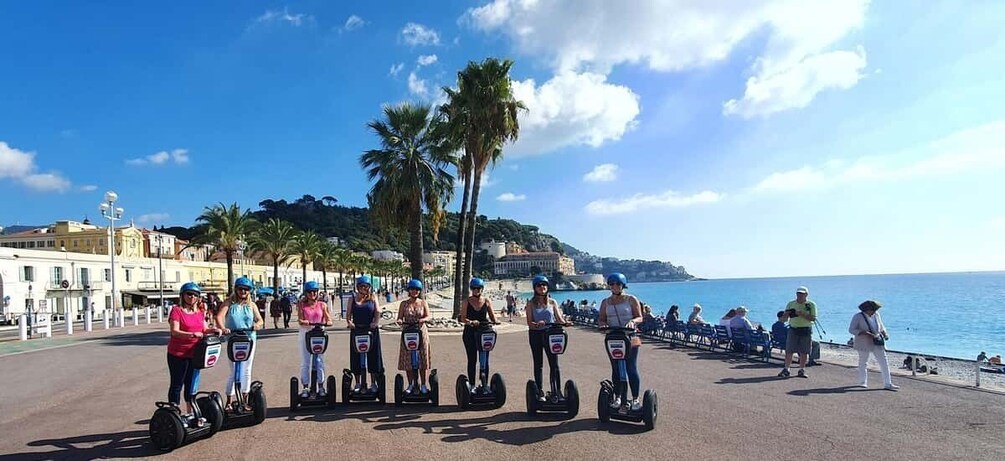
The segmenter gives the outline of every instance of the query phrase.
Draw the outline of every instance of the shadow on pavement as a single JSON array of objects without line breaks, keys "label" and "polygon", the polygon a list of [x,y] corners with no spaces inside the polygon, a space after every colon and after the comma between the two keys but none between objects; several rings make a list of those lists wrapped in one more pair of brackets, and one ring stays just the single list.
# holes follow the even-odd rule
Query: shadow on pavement
[{"label": "shadow on pavement", "polygon": [[[511,429],[496,429],[497,425],[511,423],[542,422],[542,419],[531,418],[524,412],[509,412],[466,419],[454,419],[427,421],[412,420],[397,422],[389,422],[373,426],[377,430],[416,428],[421,429],[428,434],[441,434],[443,442],[464,442],[470,440],[487,440],[508,445],[527,445],[550,439],[558,434],[585,431],[597,431],[601,429],[597,420],[579,419],[559,422],[551,425],[535,425],[527,427],[518,427]],[[612,432],[636,433],[646,430],[641,426],[617,425],[612,424],[610,428]]]},{"label": "shadow on pavement", "polygon": [[790,395],[801,396],[806,396],[814,394],[841,394],[849,392],[854,392],[876,390],[883,390],[882,388],[864,389],[859,388],[856,386],[839,386],[841,387],[827,388],[803,389],[793,390],[787,393]]},{"label": "shadow on pavement", "polygon": [[288,421],[332,422],[348,419],[356,419],[365,423],[398,422],[417,419],[424,414],[435,414],[452,413],[458,411],[455,406],[445,406],[433,407],[421,405],[408,405],[400,407],[388,407],[380,404],[354,403],[348,407],[344,405],[339,405],[333,409],[322,407],[309,407],[300,409],[292,414],[287,407],[275,407],[268,410],[268,419],[284,419]]},{"label": "shadow on pavement", "polygon": [[724,378],[716,382],[716,384],[755,384],[773,381],[782,380],[783,378],[778,377],[773,374],[758,377],[738,378]]},{"label": "shadow on pavement", "polygon": [[751,363],[739,364],[731,368],[734,369],[773,369],[777,370],[780,368],[778,365],[774,364],[759,362],[761,363]]},{"label": "shadow on pavement", "polygon": [[169,330],[166,328],[162,330],[152,331],[142,333],[118,335],[99,339],[102,344],[114,346],[156,346],[154,345],[166,346],[170,337]]},{"label": "shadow on pavement", "polygon": [[155,456],[158,452],[148,445],[148,433],[144,430],[137,430],[115,433],[81,435],[58,439],[49,439],[37,440],[27,444],[32,447],[52,447],[56,450],[45,452],[5,454],[0,456],[0,460],[16,460],[87,459],[112,458],[139,458]]}]

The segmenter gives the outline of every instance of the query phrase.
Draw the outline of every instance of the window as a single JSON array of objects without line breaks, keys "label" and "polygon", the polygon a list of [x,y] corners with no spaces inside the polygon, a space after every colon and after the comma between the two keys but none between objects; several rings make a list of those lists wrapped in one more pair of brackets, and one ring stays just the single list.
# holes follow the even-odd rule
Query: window
[{"label": "window", "polygon": [[181,280],[180,273],[180,271],[176,271],[175,275],[175,279],[173,279],[177,282]]},{"label": "window", "polygon": [[104,274],[104,281],[106,282],[110,282],[111,280],[111,270],[109,269],[105,269],[103,270]]},{"label": "window", "polygon": [[91,246],[91,241],[90,239],[86,239],[85,242],[85,247],[87,247]]},{"label": "window", "polygon": [[124,270],[125,274],[125,281],[128,282],[126,283],[131,282],[131,269],[126,269]]},{"label": "window", "polygon": [[22,270],[22,274],[21,281],[33,282],[35,281],[34,272],[34,268],[31,266],[23,266]]},{"label": "window", "polygon": [[65,240],[60,240],[60,247],[65,248]]},{"label": "window", "polygon": [[78,240],[73,240],[72,245],[72,247],[77,248],[78,246]]},{"label": "window", "polygon": [[55,244],[55,241],[53,240],[47,242],[47,247],[52,248],[54,248]]},{"label": "window", "polygon": [[89,270],[88,268],[80,268],[79,272],[79,276],[80,282],[82,285],[86,285],[90,283]]},{"label": "window", "polygon": [[53,284],[61,282],[64,279],[63,274],[63,268],[58,266],[52,268],[52,277],[51,279]]}]

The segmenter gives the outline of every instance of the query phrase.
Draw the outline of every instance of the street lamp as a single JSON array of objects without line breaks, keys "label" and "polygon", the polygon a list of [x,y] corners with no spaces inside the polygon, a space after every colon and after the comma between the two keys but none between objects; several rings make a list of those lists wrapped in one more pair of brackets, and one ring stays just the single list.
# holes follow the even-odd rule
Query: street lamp
[{"label": "street lamp", "polygon": [[123,208],[114,206],[118,198],[117,194],[112,191],[107,191],[104,196],[104,202],[100,204],[99,208],[103,217],[109,219],[109,229],[111,276],[111,295],[112,311],[115,316],[115,325],[121,326],[119,322],[121,321],[117,306],[116,275],[115,266],[115,229],[115,221],[121,219],[124,212]]},{"label": "street lamp", "polygon": [[158,322],[163,322],[164,296],[164,280],[163,282],[164,275],[162,263],[162,243],[163,237],[160,233],[155,236],[158,246],[158,264],[159,270],[158,274],[160,293],[160,303],[157,310],[158,314]]}]

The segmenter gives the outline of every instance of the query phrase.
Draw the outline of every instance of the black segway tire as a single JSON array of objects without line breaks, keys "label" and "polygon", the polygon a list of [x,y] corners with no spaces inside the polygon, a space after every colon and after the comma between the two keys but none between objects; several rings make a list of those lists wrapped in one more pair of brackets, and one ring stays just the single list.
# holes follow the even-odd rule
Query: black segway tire
[{"label": "black segway tire", "polygon": [[257,386],[253,383],[249,397],[253,411],[254,416],[253,419],[253,423],[257,425],[263,422],[266,417],[267,409],[267,403],[264,391],[260,382],[259,381]]},{"label": "black segway tire", "polygon": [[404,386],[404,380],[401,374],[396,374],[394,382],[394,402],[396,406],[400,407],[403,402]]},{"label": "black segway tire", "polygon": [[291,377],[290,383],[289,406],[289,411],[293,414],[298,408],[300,403],[299,400],[299,380],[295,377]]},{"label": "black segway tire", "polygon": [[150,420],[148,433],[151,441],[155,448],[164,452],[168,452],[180,446],[184,441],[185,434],[182,420],[180,415],[176,410],[167,408],[158,408],[153,415]]},{"label": "black segway tire", "polygon": [[579,396],[578,388],[572,380],[566,381],[564,390],[567,408],[566,411],[568,417],[573,418],[578,414],[580,401]]},{"label": "black segway tire", "polygon": [[597,410],[598,418],[601,423],[607,423],[610,419],[610,412],[611,394],[605,387],[601,387],[598,397],[597,406]]},{"label": "black segway tire", "polygon": [[202,417],[205,418],[210,427],[209,436],[213,435],[222,427],[224,418],[223,408],[218,403],[216,399],[211,395],[195,399],[198,406]]},{"label": "black segway tire", "polygon": [[386,377],[384,373],[380,373],[377,378],[378,382],[378,393],[377,397],[380,404],[386,404]]},{"label": "black segway tire", "polygon": [[350,403],[351,399],[350,398],[352,390],[352,379],[349,374],[344,373],[342,377],[341,384],[342,403],[346,405]]},{"label": "black segway tire", "polygon": [[535,416],[537,412],[537,408],[538,390],[536,384],[534,380],[528,380],[526,384],[526,404],[527,414],[530,416]]},{"label": "black segway tire", "polygon": [[466,409],[469,407],[470,395],[470,389],[468,380],[465,375],[459,375],[456,381],[455,387],[457,403],[461,409]]},{"label": "black segway tire", "polygon": [[329,408],[335,407],[337,402],[336,399],[337,385],[337,381],[335,377],[331,375],[329,375],[326,380],[327,404]]},{"label": "black segway tire", "polygon": [[658,397],[654,390],[646,390],[643,395],[642,410],[642,415],[643,421],[647,430],[652,430],[655,426],[658,416]]},{"label": "black segway tire", "polygon": [[430,399],[431,405],[435,407],[439,405],[439,382],[437,374],[435,368],[431,373],[429,380],[430,384]]},{"label": "black segway tire", "polygon": [[491,389],[495,396],[494,408],[498,409],[505,405],[507,395],[506,390],[505,383],[502,377],[498,372],[492,375],[490,382]]}]

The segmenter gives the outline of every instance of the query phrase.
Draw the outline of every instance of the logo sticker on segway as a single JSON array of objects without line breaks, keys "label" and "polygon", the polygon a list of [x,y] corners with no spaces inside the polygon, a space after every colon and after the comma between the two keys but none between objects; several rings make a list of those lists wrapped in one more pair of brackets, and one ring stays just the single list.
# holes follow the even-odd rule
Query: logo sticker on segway
[{"label": "logo sticker on segway", "polygon": [[406,350],[413,351],[418,349],[419,344],[420,334],[416,332],[414,333],[404,333],[404,342]]},{"label": "logo sticker on segway", "polygon": [[244,361],[248,359],[251,347],[251,342],[234,342],[233,345],[233,354],[235,361]]},{"label": "logo sticker on segway", "polygon": [[217,362],[222,351],[222,346],[218,345],[213,346],[208,346],[206,349],[206,353],[204,361],[205,367],[203,368],[209,368],[215,365],[216,361]]},{"label": "logo sticker on segway", "polygon": [[483,333],[481,336],[481,345],[483,351],[489,351],[493,350],[496,342],[496,333],[492,332],[490,333]]},{"label": "logo sticker on segway", "polygon": [[325,346],[325,337],[312,337],[310,340],[310,344],[312,353],[316,354],[320,354],[324,352]]},{"label": "logo sticker on segway", "polygon": [[611,359],[618,360],[624,359],[626,355],[626,345],[624,340],[611,340],[607,342],[608,353]]},{"label": "logo sticker on segway", "polygon": [[555,334],[553,335],[549,335],[549,344],[550,350],[552,354],[561,354],[564,352],[566,345],[566,334]]},{"label": "logo sticker on segway", "polygon": [[357,352],[364,353],[368,351],[370,343],[370,339],[369,335],[360,335],[355,337],[355,341],[356,347]]}]

